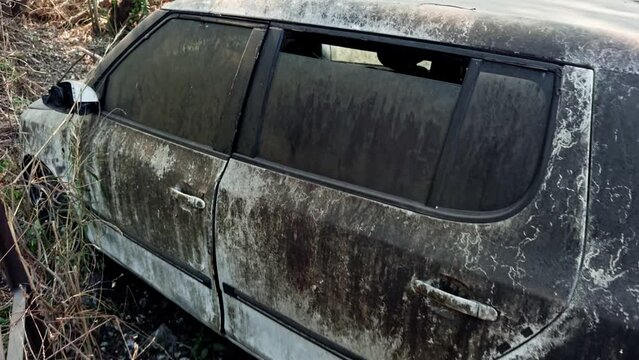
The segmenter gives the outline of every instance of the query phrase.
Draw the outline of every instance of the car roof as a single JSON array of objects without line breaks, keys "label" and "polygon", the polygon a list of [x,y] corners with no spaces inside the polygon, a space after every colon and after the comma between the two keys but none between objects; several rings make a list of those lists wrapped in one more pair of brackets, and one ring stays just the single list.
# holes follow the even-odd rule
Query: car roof
[{"label": "car roof", "polygon": [[356,30],[451,44],[528,57],[545,59],[639,74],[639,0],[591,0],[579,1],[533,0],[522,2],[507,0],[446,0],[430,2],[426,0],[377,0],[371,1],[353,0],[177,0],[164,6],[167,10],[192,12],[244,17]]}]

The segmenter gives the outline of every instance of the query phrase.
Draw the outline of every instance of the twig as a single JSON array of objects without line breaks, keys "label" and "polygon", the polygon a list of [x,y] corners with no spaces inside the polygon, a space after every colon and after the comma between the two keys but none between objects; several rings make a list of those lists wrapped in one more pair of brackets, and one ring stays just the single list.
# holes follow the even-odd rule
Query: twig
[{"label": "twig", "polygon": [[93,52],[92,52],[85,48],[78,46],[76,46],[75,49],[85,54],[90,56],[99,61],[101,61],[103,57]]},{"label": "twig", "polygon": [[116,34],[114,38],[110,44],[106,47],[104,54],[106,55],[109,51],[113,45],[117,44],[120,38],[123,34],[126,29],[126,26],[123,26]]},{"label": "twig", "polygon": [[68,21],[71,25],[75,25],[75,24],[89,13],[89,10],[86,9],[71,17]]}]

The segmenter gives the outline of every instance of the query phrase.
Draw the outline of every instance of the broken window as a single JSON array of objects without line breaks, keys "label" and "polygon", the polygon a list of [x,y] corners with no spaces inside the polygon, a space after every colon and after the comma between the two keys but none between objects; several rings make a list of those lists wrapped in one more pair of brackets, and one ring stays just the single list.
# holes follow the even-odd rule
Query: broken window
[{"label": "broken window", "polygon": [[268,93],[265,97],[261,117],[257,117],[261,125],[245,124],[239,141],[241,153],[284,165],[299,170],[434,207],[479,211],[500,209],[512,204],[522,197],[530,187],[540,166],[548,123],[554,75],[550,72],[494,63],[430,50],[304,33],[289,32],[284,39],[277,60]]},{"label": "broken window", "polygon": [[392,47],[383,48],[383,54],[374,48],[359,49],[351,46],[302,41],[290,38],[280,54],[265,108],[262,131],[258,148],[258,156],[302,170],[376,190],[424,202],[436,168],[436,160],[439,156],[461,86],[458,82],[445,82],[430,78],[427,69],[416,64],[429,58],[427,53],[410,53],[406,62],[391,54],[402,50]]}]

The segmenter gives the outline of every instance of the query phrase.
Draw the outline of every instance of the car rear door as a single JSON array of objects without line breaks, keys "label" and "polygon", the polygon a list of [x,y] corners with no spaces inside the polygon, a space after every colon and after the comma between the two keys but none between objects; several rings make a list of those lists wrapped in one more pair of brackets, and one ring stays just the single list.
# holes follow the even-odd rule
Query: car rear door
[{"label": "car rear door", "polygon": [[[295,27],[269,30],[242,124],[237,148],[220,182],[215,219],[217,264],[224,293],[225,333],[268,358],[320,357],[390,359],[458,359],[499,357],[534,337],[567,307],[577,278],[584,240],[587,194],[592,71],[397,40],[391,44],[383,37],[355,35],[342,32]],[[356,53],[337,58],[333,50]]]},{"label": "car rear door", "polygon": [[85,129],[83,170],[86,198],[90,209],[97,219],[89,225],[89,238],[109,255],[137,274],[210,327],[219,330],[222,325],[213,254],[213,213],[217,185],[227,163],[240,109],[264,32],[260,25],[249,23],[180,15],[169,15],[147,33],[113,64],[99,86],[102,90],[102,113]]}]

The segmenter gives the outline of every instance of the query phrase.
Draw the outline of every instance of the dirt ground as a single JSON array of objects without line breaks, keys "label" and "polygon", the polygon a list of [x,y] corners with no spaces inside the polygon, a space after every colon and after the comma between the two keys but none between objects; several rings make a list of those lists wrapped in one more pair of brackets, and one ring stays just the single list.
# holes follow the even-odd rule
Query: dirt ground
[{"label": "dirt ground", "polygon": [[[133,359],[247,359],[252,358],[201,324],[139,279],[112,261],[92,252],[93,265],[84,288],[79,290],[84,297],[82,311],[91,311],[96,320],[106,318],[102,325],[91,328],[93,340],[97,347],[88,347],[93,353],[83,353],[72,344],[64,352],[64,358]],[[17,118],[29,103],[46,93],[48,87],[63,77],[80,79],[96,64],[96,59],[86,53],[102,55],[112,42],[112,36],[93,37],[89,26],[69,28],[23,16],[12,18],[0,15],[0,174],[16,164],[18,136]],[[3,323],[4,315],[10,308],[8,289],[4,287],[0,292],[0,323]],[[6,190],[11,179],[7,176],[1,176],[2,185]],[[72,70],[65,76],[71,65],[77,62]]]}]

